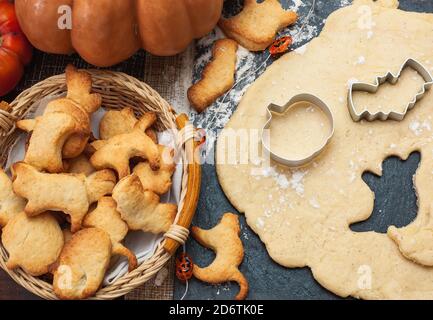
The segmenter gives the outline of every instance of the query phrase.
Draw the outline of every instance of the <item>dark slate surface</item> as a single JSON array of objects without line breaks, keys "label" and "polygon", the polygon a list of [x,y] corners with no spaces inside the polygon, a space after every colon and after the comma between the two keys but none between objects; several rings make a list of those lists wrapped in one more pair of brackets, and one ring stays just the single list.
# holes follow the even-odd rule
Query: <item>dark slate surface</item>
[{"label": "dark slate surface", "polygon": [[[273,262],[269,257],[263,244],[245,223],[245,218],[241,216],[241,236],[245,249],[245,257],[241,269],[248,279],[250,284],[250,291],[248,299],[338,299],[338,297],[321,287],[313,278],[308,268],[296,269],[286,269]],[[363,179],[375,193],[376,197],[374,211],[370,219],[352,226],[353,230],[359,232],[372,230],[384,233],[389,225],[405,226],[415,218],[417,209],[416,204],[416,196],[413,188],[412,177],[418,166],[420,158],[419,154],[413,153],[406,162],[395,158],[387,159],[383,165],[383,177],[378,177],[368,173],[364,174]],[[197,213],[193,223],[204,228],[209,228],[215,225],[223,213],[227,211],[237,212],[230,204],[219,186],[214,166],[210,165],[203,165],[203,172],[202,191]],[[218,286],[207,285],[192,278],[189,284],[189,291],[185,299],[232,299],[238,291],[237,284],[226,284]],[[345,0],[325,1],[318,1],[315,17],[310,22],[321,27],[325,18],[333,11],[350,2]],[[187,252],[202,266],[209,264],[214,259],[214,254],[198,245],[194,240],[189,240],[187,244]],[[400,0],[400,8],[410,11],[433,12],[433,0]],[[233,14],[239,10],[241,1],[233,0],[227,0],[225,8],[226,14]],[[184,292],[185,285],[176,281],[175,297],[180,298]],[[300,8],[300,17],[305,15],[309,6]],[[292,4],[292,0],[283,0],[284,6],[288,8]],[[257,61],[263,61],[263,55],[257,55]],[[195,79],[199,74],[199,67],[195,73]],[[234,109],[237,103],[233,103],[230,107]],[[310,1],[304,0],[305,4]]]}]

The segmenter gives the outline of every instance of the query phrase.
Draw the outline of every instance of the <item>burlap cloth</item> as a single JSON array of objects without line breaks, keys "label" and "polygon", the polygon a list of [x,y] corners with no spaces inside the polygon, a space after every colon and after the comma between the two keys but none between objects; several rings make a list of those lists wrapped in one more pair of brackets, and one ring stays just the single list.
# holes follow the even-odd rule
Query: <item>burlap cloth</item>
[{"label": "burlap cloth", "polygon": [[[182,54],[174,57],[155,57],[148,54],[143,51],[139,52],[130,59],[109,69],[117,71],[124,72],[141,80],[147,83],[157,91],[169,102],[178,113],[187,112],[189,107],[186,101],[186,91],[191,82],[194,52],[193,46],[192,46]],[[80,68],[93,68],[76,55],[66,56],[54,55],[50,55],[35,51],[32,63],[26,68],[24,77],[15,90],[7,96],[0,99],[10,102],[23,90],[33,85],[46,78],[63,72],[67,64],[71,63]],[[174,258],[168,262],[164,270],[157,276],[157,280],[151,280],[141,287],[126,295],[125,299],[133,300],[162,299],[173,299],[174,281]]]}]

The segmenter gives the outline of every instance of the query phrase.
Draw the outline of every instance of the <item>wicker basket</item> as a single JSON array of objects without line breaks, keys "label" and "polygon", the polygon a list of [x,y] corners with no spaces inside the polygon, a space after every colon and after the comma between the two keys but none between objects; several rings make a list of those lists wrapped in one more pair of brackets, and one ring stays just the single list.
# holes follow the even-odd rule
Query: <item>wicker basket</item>
[{"label": "wicker basket", "polygon": [[[184,162],[180,202],[177,216],[175,222],[157,246],[153,255],[134,270],[124,275],[108,286],[102,287],[92,299],[112,299],[124,295],[152,278],[166,263],[175,252],[179,245],[184,243],[188,237],[190,224],[196,208],[199,194],[201,174],[200,167],[195,150],[197,146],[193,136],[194,130],[188,122],[186,115],[177,116],[169,104],[155,91],[144,83],[123,73],[97,70],[85,70],[93,76],[93,91],[102,95],[104,108],[117,109],[130,105],[138,115],[148,111],[154,111],[158,117],[158,122],[156,126],[158,130],[171,129],[176,129],[179,149]],[[61,94],[66,92],[65,75],[61,74],[47,79],[22,92],[10,105],[8,110],[0,109],[0,160],[3,167],[6,163],[9,151],[19,135],[15,126],[16,121],[24,118],[31,110],[32,105],[47,96]],[[53,291],[51,284],[39,278],[31,276],[19,268],[15,270],[9,270],[5,264],[8,258],[8,254],[0,242],[0,266],[19,284],[31,292],[45,299],[57,299]]]}]

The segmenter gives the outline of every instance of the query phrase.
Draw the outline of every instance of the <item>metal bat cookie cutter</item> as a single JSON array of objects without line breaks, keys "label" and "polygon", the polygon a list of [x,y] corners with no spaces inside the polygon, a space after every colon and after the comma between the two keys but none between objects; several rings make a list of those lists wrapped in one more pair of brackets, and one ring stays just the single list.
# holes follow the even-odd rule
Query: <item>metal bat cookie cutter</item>
[{"label": "metal bat cookie cutter", "polygon": [[[373,84],[358,82],[351,83],[349,87],[348,102],[349,111],[353,121],[357,122],[365,118],[368,121],[373,121],[378,119],[384,121],[389,119],[399,121],[403,120],[408,111],[413,108],[416,104],[433,85],[433,77],[425,67],[419,62],[414,59],[410,58],[405,61],[397,75],[392,74],[392,72],[388,72],[386,75],[377,77],[375,83]],[[360,112],[357,112],[353,98],[353,92],[360,91],[364,92],[375,93],[379,90],[380,86],[386,82],[395,85],[399,80],[402,73],[407,68],[411,68],[416,71],[423,78],[425,82],[421,90],[416,95],[412,101],[408,104],[402,113],[392,111],[387,113],[380,111],[376,113],[372,113],[365,109]]]},{"label": "metal bat cookie cutter", "polygon": [[[273,160],[281,164],[291,167],[298,167],[307,164],[319,155],[324,149],[330,141],[334,133],[334,119],[330,108],[320,99],[313,94],[299,94],[291,98],[288,103],[282,106],[271,104],[267,107],[268,119],[262,130],[261,140],[263,146],[270,155]],[[264,132],[271,127],[272,117],[273,117],[272,112],[283,114],[292,107],[299,102],[307,102],[321,109],[327,118],[330,125],[330,132],[323,144],[315,151],[307,157],[300,159],[291,159],[279,154],[272,152],[270,145],[269,135]]]}]

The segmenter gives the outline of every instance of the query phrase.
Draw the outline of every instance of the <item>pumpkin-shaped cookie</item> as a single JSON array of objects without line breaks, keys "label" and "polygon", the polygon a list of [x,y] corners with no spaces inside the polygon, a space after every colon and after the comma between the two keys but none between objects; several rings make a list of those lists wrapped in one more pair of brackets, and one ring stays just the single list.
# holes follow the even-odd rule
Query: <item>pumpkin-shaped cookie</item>
[{"label": "pumpkin-shaped cookie", "polygon": [[51,214],[47,212],[34,217],[28,217],[24,212],[22,212],[13,217],[3,229],[2,236],[2,242],[9,254],[9,258],[6,264],[9,269],[13,269],[20,267],[33,276],[39,276],[48,273],[50,267],[57,259],[62,249],[64,243],[63,234],[56,219]]}]

